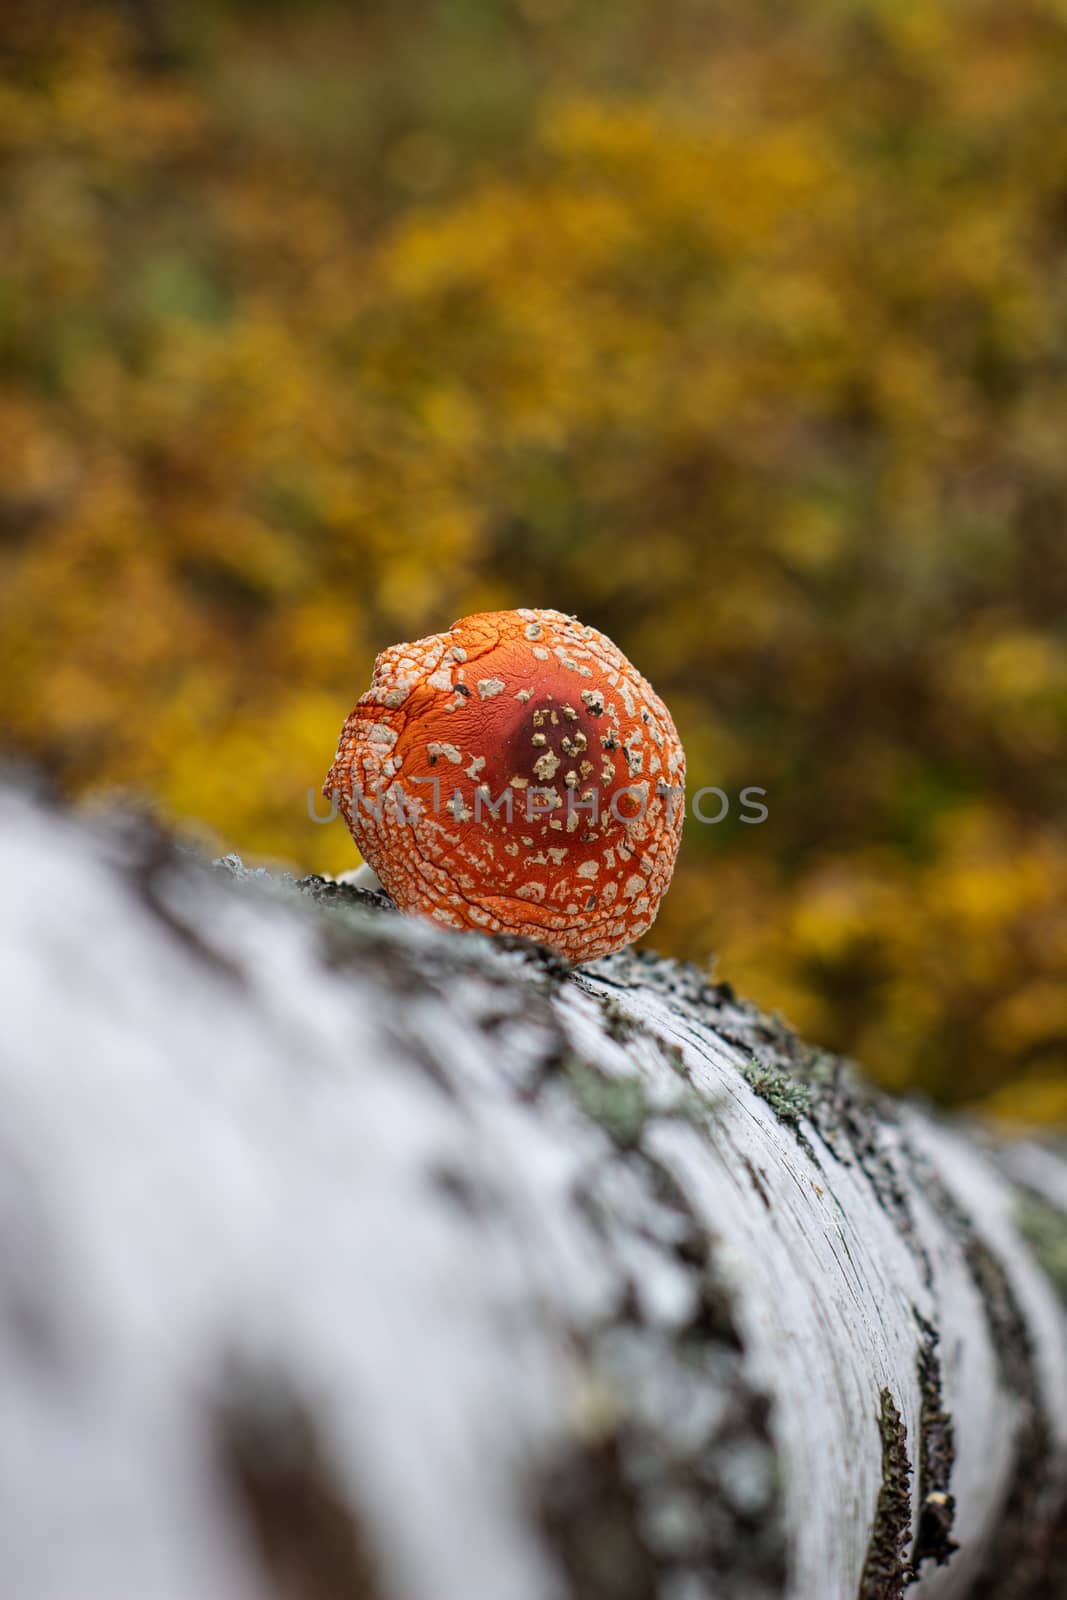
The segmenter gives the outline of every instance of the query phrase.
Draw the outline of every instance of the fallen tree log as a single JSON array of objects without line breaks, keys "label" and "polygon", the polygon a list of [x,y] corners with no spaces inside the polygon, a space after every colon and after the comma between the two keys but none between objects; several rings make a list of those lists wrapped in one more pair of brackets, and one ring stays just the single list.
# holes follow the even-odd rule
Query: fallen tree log
[{"label": "fallen tree log", "polygon": [[0,792],[0,954],[4,1026],[0,1087],[0,1595],[17,1600],[372,1600],[875,1600],[900,1595],[1049,1600],[1067,1590],[1067,1161],[1052,1143],[1002,1143],[876,1093],[845,1063],[814,1049],[694,968],[628,952],[572,972],[541,949],[399,919],[372,894],[311,878],[302,884],[201,862],[136,819],[85,822],[11,786]]}]

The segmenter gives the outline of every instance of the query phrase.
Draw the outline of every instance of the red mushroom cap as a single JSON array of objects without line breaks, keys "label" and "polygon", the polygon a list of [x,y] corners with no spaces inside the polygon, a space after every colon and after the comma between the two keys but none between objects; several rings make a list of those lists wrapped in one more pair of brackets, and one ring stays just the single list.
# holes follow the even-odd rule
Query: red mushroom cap
[{"label": "red mushroom cap", "polygon": [[524,609],[472,615],[442,634],[385,649],[375,662],[372,684],[347,719],[323,793],[335,796],[360,851],[400,910],[429,916],[451,927],[524,935],[549,946],[577,965],[622,948],[649,929],[673,872],[684,816],[684,754],[670,714],[652,688],[604,634],[556,611]]}]

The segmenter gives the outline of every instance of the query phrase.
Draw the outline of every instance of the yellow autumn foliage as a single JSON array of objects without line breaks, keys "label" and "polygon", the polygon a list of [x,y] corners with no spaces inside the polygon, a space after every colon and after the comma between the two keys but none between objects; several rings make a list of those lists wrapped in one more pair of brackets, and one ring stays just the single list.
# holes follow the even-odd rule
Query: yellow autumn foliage
[{"label": "yellow autumn foliage", "polygon": [[[651,942],[703,962],[825,1044],[861,1057],[884,1081],[1043,1119],[1067,1118],[1067,119],[1067,5],[1051,0],[1004,7],[987,0],[815,0],[797,6],[630,0],[586,14],[568,1],[425,0],[405,14],[342,5],[178,8],[75,8],[44,25],[1,21],[0,148],[0,717],[9,747],[33,757],[72,795],[130,788],[245,854],[336,872],[354,864],[342,823],[316,824],[307,808],[378,649],[489,606],[554,605],[606,630],[648,675],[676,712],[694,788],[718,786],[731,803],[721,824],[687,823],[679,869]],[[743,788],[765,790],[766,822],[743,821]],[[147,32],[149,15],[169,19],[167,48]]]}]

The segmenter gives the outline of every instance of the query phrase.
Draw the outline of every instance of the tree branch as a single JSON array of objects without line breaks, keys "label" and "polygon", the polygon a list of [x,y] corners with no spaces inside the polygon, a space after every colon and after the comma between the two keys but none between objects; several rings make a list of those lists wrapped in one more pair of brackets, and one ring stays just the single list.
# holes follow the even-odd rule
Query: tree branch
[{"label": "tree branch", "polygon": [[628,952],[571,972],[544,951],[399,919],[362,890],[208,868],[143,822],[85,823],[13,787],[0,792],[0,947],[6,1044],[0,1060],[2,1593],[40,1600],[341,1600],[700,1600],[869,1600],[902,1594],[1051,1600],[1067,1581],[1067,1161],[1034,1140],[1008,1145],[872,1091],[847,1064],[816,1050],[693,968]]}]

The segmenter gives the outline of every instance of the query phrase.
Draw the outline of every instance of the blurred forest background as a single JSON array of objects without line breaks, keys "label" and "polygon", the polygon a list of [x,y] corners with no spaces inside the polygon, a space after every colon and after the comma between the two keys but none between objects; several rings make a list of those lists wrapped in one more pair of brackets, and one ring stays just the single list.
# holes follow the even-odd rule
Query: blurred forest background
[{"label": "blurred forest background", "polygon": [[[671,705],[688,751],[691,787],[718,784],[736,800],[719,827],[687,823],[679,871],[650,942],[703,962],[822,1042],[860,1057],[885,1082],[1025,1116],[1067,1119],[1067,0],[461,0],[16,4],[0,14],[0,719],[8,746],[37,760],[72,795],[131,788],[249,855],[339,872],[356,859],[342,823],[314,826],[306,809],[378,649],[479,609],[537,604],[571,611],[613,636]],[[767,789],[768,821],[745,826],[735,797],[746,784]]]}]

